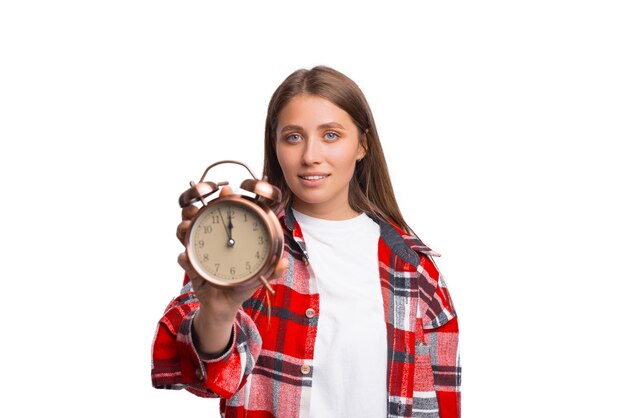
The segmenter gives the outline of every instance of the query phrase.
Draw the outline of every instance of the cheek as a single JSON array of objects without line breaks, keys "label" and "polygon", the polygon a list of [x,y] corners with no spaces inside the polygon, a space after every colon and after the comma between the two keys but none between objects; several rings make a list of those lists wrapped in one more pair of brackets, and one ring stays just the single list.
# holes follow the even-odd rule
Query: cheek
[{"label": "cheek", "polygon": [[277,144],[275,149],[276,157],[278,161],[281,166],[282,167],[284,163],[284,150],[281,146]]},{"label": "cheek", "polygon": [[293,170],[293,165],[294,159],[289,150],[284,147],[277,145],[276,149],[276,153],[277,159],[285,177],[287,175]]},{"label": "cheek", "polygon": [[356,150],[352,147],[347,147],[339,149],[340,148],[334,149],[327,155],[328,162],[332,162],[336,169],[340,169],[347,174],[351,173],[354,170],[356,162]]}]

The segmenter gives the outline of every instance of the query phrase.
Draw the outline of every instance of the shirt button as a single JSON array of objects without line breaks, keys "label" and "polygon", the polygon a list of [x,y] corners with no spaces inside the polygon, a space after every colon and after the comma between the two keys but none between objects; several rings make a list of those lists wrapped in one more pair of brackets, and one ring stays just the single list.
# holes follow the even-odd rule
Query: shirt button
[{"label": "shirt button", "polygon": [[202,370],[199,368],[198,367],[195,371],[195,376],[196,374],[197,379],[201,380],[202,378]]},{"label": "shirt button", "polygon": [[305,313],[306,317],[310,319],[314,317],[316,314],[315,310],[312,308],[308,308]]},{"label": "shirt button", "polygon": [[307,375],[309,374],[311,369],[309,365],[304,364],[304,365],[301,366],[301,372],[303,375]]}]

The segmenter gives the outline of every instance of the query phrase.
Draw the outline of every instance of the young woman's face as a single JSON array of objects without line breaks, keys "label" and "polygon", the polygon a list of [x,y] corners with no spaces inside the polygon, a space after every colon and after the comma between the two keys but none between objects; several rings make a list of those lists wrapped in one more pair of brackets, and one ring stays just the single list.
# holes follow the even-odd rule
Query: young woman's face
[{"label": "young woman's face", "polygon": [[356,215],[348,203],[349,184],[355,169],[356,161],[364,156],[365,152],[359,141],[359,131],[347,112],[325,99],[318,96],[306,95],[298,95],[289,101],[279,114],[276,133],[277,143],[277,157],[288,186],[294,195],[294,208],[302,213],[327,219],[346,219]]}]

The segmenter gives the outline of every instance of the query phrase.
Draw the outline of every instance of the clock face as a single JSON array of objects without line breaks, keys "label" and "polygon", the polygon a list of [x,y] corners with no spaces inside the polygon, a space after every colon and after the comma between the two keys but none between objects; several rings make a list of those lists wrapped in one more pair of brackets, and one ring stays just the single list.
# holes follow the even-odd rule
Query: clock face
[{"label": "clock face", "polygon": [[205,208],[198,216],[190,232],[189,254],[196,270],[222,282],[231,283],[239,283],[256,276],[261,270],[270,254],[271,245],[268,230],[260,215],[254,210],[243,203],[232,201],[220,201]]}]

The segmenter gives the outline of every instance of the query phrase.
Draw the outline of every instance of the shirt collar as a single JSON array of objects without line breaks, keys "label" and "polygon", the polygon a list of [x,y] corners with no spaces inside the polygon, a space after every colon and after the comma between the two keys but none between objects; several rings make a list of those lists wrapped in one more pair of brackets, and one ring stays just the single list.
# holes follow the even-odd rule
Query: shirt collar
[{"label": "shirt collar", "polygon": [[[419,263],[419,256],[415,253],[420,253],[432,256],[440,256],[440,254],[434,251],[423,243],[419,237],[407,234],[394,224],[372,213],[366,213],[370,218],[379,225],[381,233],[381,237],[387,246],[404,261],[417,266]],[[281,225],[289,231],[292,236],[297,223],[291,207],[287,206],[278,216],[281,221]]]}]

